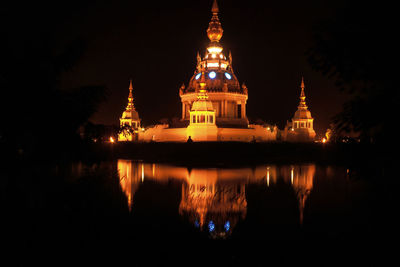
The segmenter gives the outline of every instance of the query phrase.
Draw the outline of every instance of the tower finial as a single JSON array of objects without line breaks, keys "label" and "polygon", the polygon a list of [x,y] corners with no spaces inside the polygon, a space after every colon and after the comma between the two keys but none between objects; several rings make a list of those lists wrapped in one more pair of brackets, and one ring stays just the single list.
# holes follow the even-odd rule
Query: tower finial
[{"label": "tower finial", "polygon": [[132,90],[133,89],[132,80],[133,79],[130,79],[130,83],[129,90]]},{"label": "tower finial", "polygon": [[132,89],[133,91],[132,79],[130,79],[129,93],[128,98],[128,104],[126,110],[133,110],[135,109],[134,107],[133,98]]},{"label": "tower finial", "polygon": [[300,84],[301,89],[300,100],[299,108],[303,108],[307,109],[306,103],[305,100],[306,98],[304,90],[305,88],[304,81],[304,77],[302,77],[301,86]]},{"label": "tower finial", "polygon": [[211,11],[213,13],[218,13],[219,12],[219,8],[217,2],[217,0],[214,0]]},{"label": "tower finial", "polygon": [[212,17],[207,30],[207,34],[211,42],[215,42],[217,43],[221,39],[223,34],[223,30],[220,22],[218,16],[219,9],[216,0],[214,0],[211,11],[212,13]]}]

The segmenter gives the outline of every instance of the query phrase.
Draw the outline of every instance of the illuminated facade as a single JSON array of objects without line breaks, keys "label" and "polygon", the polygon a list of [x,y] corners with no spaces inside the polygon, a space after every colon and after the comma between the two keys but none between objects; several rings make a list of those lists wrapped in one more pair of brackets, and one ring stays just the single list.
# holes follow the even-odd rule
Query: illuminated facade
[{"label": "illuminated facade", "polygon": [[186,142],[189,138],[195,141],[237,141],[244,142],[259,141],[263,142],[276,140],[278,130],[276,126],[250,125],[246,114],[246,105],[248,97],[248,90],[245,84],[240,85],[232,66],[232,56],[230,52],[227,58],[223,52],[223,48],[219,41],[222,37],[223,31],[218,15],[219,9],[216,1],[214,1],[211,9],[212,15],[207,31],[207,35],[210,41],[203,58],[198,52],[196,69],[187,86],[184,83],[179,90],[179,94],[182,102],[182,114],[181,119],[187,127],[177,128],[173,128],[166,124],[162,125],[157,125],[144,131],[139,133],[139,140],[146,142],[152,141],[159,142]]},{"label": "illuminated facade", "polygon": [[283,141],[296,142],[302,142],[313,141],[316,135],[313,126],[314,121],[305,101],[304,82],[302,78],[301,87],[300,104],[291,121],[287,123],[285,129],[281,132],[276,126],[266,125],[249,124],[246,113],[246,106],[248,98],[248,89],[244,83],[240,85],[233,69],[231,52],[226,58],[220,41],[223,35],[223,30],[218,16],[219,10],[216,0],[214,0],[211,11],[212,15],[207,31],[210,42],[203,57],[198,53],[196,67],[193,75],[187,85],[183,84],[178,91],[182,105],[181,126],[177,127],[166,124],[159,124],[146,129],[140,129],[140,119],[133,105],[132,88],[131,82],[128,105],[120,120],[121,131],[117,140],[121,141],[164,142],[209,141],[225,141],[258,142],[276,141],[280,132],[280,137]]},{"label": "illuminated facade", "polygon": [[197,99],[192,105],[191,109],[189,113],[190,123],[187,128],[187,132],[188,136],[192,139],[198,140],[217,141],[216,113],[212,103],[208,98],[206,87],[205,75],[202,71],[199,86],[200,84],[200,88],[197,94]]},{"label": "illuminated facade", "polygon": [[132,80],[130,80],[129,92],[128,99],[128,104],[120,119],[120,132],[118,135],[118,141],[133,141],[138,140],[138,132],[140,128],[140,123],[141,121],[139,117],[138,113],[135,109],[133,101],[133,95],[132,93],[133,89]]},{"label": "illuminated facade", "polygon": [[223,48],[219,42],[223,34],[223,30],[218,17],[219,8],[215,0],[212,7],[212,17],[207,30],[207,35],[210,41],[204,57],[197,56],[197,65],[194,73],[187,86],[183,85],[179,90],[179,94],[181,98],[182,106],[182,120],[189,120],[189,115],[192,105],[197,99],[197,93],[200,89],[200,79],[204,79],[206,89],[208,93],[209,101],[211,101],[216,113],[216,125],[219,127],[235,127],[248,128],[248,120],[246,114],[246,105],[248,97],[247,87],[243,84],[241,87],[233,70],[232,63],[232,56],[230,52],[228,58],[223,54]]},{"label": "illuminated facade", "polygon": [[291,122],[288,122],[284,130],[283,136],[286,141],[302,142],[313,141],[315,138],[316,134],[313,128],[313,122],[314,120],[311,115],[311,112],[309,111],[305,101],[306,98],[304,90],[305,89],[304,80],[302,77],[301,86],[300,102],[298,108],[293,117]]}]

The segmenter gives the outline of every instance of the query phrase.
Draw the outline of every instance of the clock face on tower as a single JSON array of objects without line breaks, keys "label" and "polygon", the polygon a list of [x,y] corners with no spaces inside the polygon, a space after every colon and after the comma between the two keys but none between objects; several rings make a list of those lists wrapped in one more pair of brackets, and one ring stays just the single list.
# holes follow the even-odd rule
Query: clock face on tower
[{"label": "clock face on tower", "polygon": [[208,74],[209,76],[209,78],[214,79],[216,76],[216,72],[213,71]]},{"label": "clock face on tower", "polygon": [[196,81],[197,80],[201,77],[201,73],[198,73],[195,77]]},{"label": "clock face on tower", "polygon": [[227,72],[225,72],[225,77],[230,80],[231,80],[232,76]]}]

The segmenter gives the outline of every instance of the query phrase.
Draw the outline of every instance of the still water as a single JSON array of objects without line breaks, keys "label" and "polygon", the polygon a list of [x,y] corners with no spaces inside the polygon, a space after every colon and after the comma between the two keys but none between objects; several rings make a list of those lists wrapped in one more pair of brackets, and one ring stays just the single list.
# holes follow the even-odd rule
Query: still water
[{"label": "still water", "polygon": [[[330,261],[343,266],[342,261],[350,256],[357,266],[361,261],[368,264],[373,256],[381,260],[389,257],[379,257],[374,248],[384,246],[397,238],[399,221],[397,217],[398,202],[396,177],[373,166],[371,173],[366,165],[358,168],[344,166],[309,164],[265,164],[249,166],[210,168],[190,167],[120,159],[115,161],[91,163],[68,163],[55,166],[50,169],[35,166],[31,169],[21,168],[13,172],[14,178],[9,180],[11,191],[5,195],[8,208],[4,210],[10,236],[9,242],[18,247],[23,246],[41,262],[44,253],[65,252],[72,261],[76,251],[93,251],[95,256],[87,254],[89,266],[94,266],[94,258],[102,265],[101,255],[112,255],[111,265],[116,267],[115,260],[119,259],[126,266],[141,259],[148,266],[152,260],[161,265],[194,262],[204,266],[216,261],[218,266],[235,265],[247,266],[250,259],[264,264],[289,260],[291,264],[297,264],[302,259],[320,266]],[[361,247],[367,247],[358,255],[355,250]],[[30,258],[24,257],[29,264]]]},{"label": "still water", "polygon": [[[364,180],[351,180],[351,170],[342,167],[320,166],[313,164],[287,165],[263,165],[241,168],[190,168],[165,164],[147,163],[121,159],[116,163],[121,187],[130,211],[134,214],[136,208],[149,210],[146,214],[154,214],[164,209],[169,211],[164,216],[179,216],[183,224],[187,223],[211,239],[302,239],[305,233],[309,234],[339,237],[368,228],[369,209],[365,209],[368,204],[368,185]],[[139,193],[143,187],[148,196]],[[152,187],[158,188],[152,195]],[[170,201],[171,197],[179,201]]]}]

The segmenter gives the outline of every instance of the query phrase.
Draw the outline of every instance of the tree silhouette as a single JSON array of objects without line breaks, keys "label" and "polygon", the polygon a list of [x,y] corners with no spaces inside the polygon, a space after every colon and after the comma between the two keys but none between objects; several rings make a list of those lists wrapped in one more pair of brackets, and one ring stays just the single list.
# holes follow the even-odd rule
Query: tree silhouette
[{"label": "tree silhouette", "polygon": [[0,87],[3,94],[0,101],[0,132],[3,140],[11,151],[18,150],[33,154],[48,149],[52,152],[69,148],[71,143],[77,140],[77,130],[96,110],[99,103],[105,99],[105,88],[101,86],[88,86],[67,90],[61,90],[61,78],[62,74],[73,69],[84,54],[87,48],[84,39],[77,35],[64,40],[63,25],[69,18],[67,13],[54,14],[40,9],[35,5],[31,10],[21,9],[15,6],[6,6],[8,16],[1,18],[9,24],[1,24],[0,33],[3,37],[0,47],[1,58],[0,67]]},{"label": "tree silhouette", "polygon": [[393,57],[398,51],[394,10],[387,6],[365,3],[361,4],[353,3],[340,10],[335,18],[321,22],[314,28],[314,44],[308,52],[308,58],[313,68],[333,79],[339,88],[350,96],[349,100],[344,105],[342,111],[333,118],[334,125],[338,132],[352,131],[359,132],[361,139],[376,142],[384,142],[392,139],[394,135],[391,125],[397,115],[396,106],[399,99],[399,94],[395,86],[397,68],[393,64]]}]

